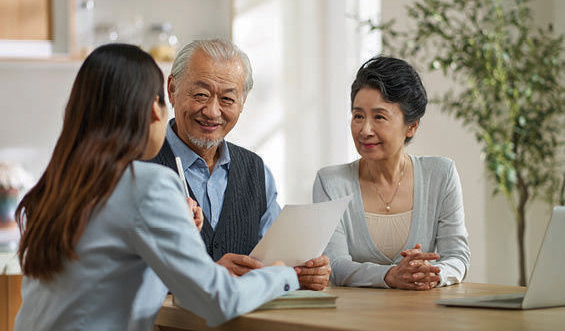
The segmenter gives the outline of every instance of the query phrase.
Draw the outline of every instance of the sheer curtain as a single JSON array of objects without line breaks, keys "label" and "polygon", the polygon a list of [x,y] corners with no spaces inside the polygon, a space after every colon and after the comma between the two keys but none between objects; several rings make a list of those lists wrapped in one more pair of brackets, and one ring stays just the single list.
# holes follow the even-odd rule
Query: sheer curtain
[{"label": "sheer curtain", "polygon": [[250,57],[254,71],[255,85],[248,98],[238,124],[227,138],[258,153],[273,172],[279,191],[279,203],[311,203],[311,191],[316,171],[323,166],[351,161],[357,157],[349,132],[350,111],[349,88],[358,66],[380,49],[378,34],[368,34],[366,28],[361,26],[360,22],[369,18],[375,19],[379,16],[380,1],[356,0],[339,1],[311,0],[233,0],[233,39]]}]

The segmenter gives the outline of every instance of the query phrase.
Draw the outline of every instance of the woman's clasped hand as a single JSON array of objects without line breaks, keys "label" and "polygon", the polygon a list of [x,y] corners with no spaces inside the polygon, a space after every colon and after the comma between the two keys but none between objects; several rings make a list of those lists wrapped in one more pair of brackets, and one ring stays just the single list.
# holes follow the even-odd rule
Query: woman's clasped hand
[{"label": "woman's clasped hand", "polygon": [[440,258],[439,254],[435,253],[426,253],[421,251],[421,244],[416,244],[414,248],[402,251],[403,258],[397,265],[391,268],[385,277],[385,281],[390,287],[395,288],[411,290],[428,290],[435,287],[440,280],[440,268],[436,266],[431,265],[430,260],[436,260]]}]

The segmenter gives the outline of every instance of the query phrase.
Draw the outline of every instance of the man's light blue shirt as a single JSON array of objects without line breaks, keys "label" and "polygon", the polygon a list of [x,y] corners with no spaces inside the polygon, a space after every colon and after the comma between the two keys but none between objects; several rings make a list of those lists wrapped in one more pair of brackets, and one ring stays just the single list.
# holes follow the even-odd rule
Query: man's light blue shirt
[{"label": "man's light blue shirt", "polygon": [[[211,175],[205,161],[185,144],[171,128],[176,124],[173,118],[167,127],[166,138],[174,155],[180,157],[182,162],[186,179],[191,189],[203,211],[204,215],[209,221],[214,230],[218,223],[223,204],[225,191],[227,186],[230,161],[229,149],[225,140],[219,145],[220,155],[213,169]],[[265,183],[267,206],[266,212],[262,215],[259,230],[259,238],[262,238],[268,229],[279,214],[281,209],[276,200],[278,194],[276,188],[274,177],[266,165],[264,165],[265,177]]]}]

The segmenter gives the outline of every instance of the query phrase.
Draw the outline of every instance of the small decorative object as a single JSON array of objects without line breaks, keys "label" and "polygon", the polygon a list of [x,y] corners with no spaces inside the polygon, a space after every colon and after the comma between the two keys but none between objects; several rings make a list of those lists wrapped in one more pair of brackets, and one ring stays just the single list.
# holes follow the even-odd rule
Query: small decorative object
[{"label": "small decorative object", "polygon": [[21,194],[31,185],[31,177],[20,165],[4,162],[0,162],[0,251],[12,251],[16,249],[17,245],[19,231],[15,222],[15,213]]},{"label": "small decorative object", "polygon": [[162,23],[158,24],[154,24],[151,28],[149,32],[149,46],[150,44],[149,52],[153,57],[157,61],[169,62],[173,61],[176,53],[176,47],[178,40],[176,36],[172,32],[172,25],[169,23]]}]

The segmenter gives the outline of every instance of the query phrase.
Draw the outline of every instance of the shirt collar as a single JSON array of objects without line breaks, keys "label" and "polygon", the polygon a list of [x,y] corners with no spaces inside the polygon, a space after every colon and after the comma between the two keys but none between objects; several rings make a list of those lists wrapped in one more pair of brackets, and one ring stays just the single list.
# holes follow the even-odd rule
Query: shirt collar
[{"label": "shirt collar", "polygon": [[[176,123],[173,117],[169,122],[166,132],[166,139],[170,146],[175,156],[180,156],[185,171],[192,166],[197,160],[201,160],[205,165],[205,161],[181,140],[175,132],[174,133],[173,127]],[[222,166],[229,170],[229,165],[231,160],[227,143],[224,138],[219,147],[220,155],[215,167]]]}]

